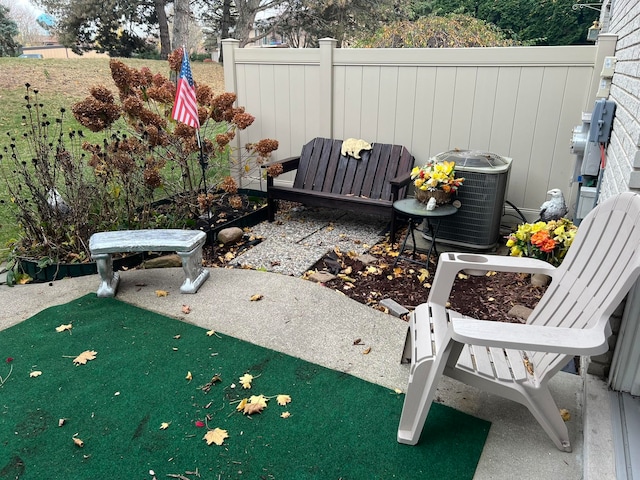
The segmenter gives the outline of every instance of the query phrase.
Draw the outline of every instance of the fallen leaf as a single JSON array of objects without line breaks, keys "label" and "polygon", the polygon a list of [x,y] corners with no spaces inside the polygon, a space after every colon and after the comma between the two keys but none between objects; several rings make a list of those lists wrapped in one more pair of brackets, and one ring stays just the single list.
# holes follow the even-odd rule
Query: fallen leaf
[{"label": "fallen leaf", "polygon": [[162,430],[165,430],[170,426],[171,422],[162,422],[160,426],[161,431]]},{"label": "fallen leaf", "polygon": [[396,388],[394,390],[396,394],[401,394],[404,392],[400,389]]},{"label": "fallen leaf", "polygon": [[361,345],[363,344],[361,339],[359,338],[355,340],[354,339],[353,345]]},{"label": "fallen leaf", "polygon": [[251,296],[250,301],[259,301],[263,299],[263,295],[261,294],[253,294],[255,295]]},{"label": "fallen leaf", "polygon": [[87,362],[96,358],[97,352],[95,351],[90,350],[86,350],[76,357],[73,361],[73,363],[77,366],[86,364]]},{"label": "fallen leaf", "polygon": [[191,307],[188,305],[183,304],[182,307],[182,312],[185,314],[189,314],[191,311]]},{"label": "fallen leaf", "polygon": [[62,324],[55,329],[58,333],[66,331],[70,331],[72,328],[72,324]]},{"label": "fallen leaf", "polygon": [[81,448],[84,446],[84,442],[80,439],[75,436],[73,436],[72,439],[74,443],[76,446]]},{"label": "fallen leaf", "polygon": [[155,293],[157,296],[158,297],[165,297],[169,295],[169,292],[164,290],[156,290]]},{"label": "fallen leaf", "polygon": [[362,353],[365,355],[369,354],[371,351],[371,347],[369,347],[365,349]]},{"label": "fallen leaf", "polygon": [[281,418],[285,418],[285,419],[290,417],[291,416],[290,412],[286,411],[287,412],[282,412],[280,416]]},{"label": "fallen leaf", "polygon": [[426,269],[420,269],[420,274],[418,277],[418,279],[420,283],[424,283],[429,277],[430,275],[428,270]]},{"label": "fallen leaf", "polygon": [[352,272],[353,271],[351,266],[346,267],[348,268],[342,270],[341,273],[345,274],[346,275],[350,275]]},{"label": "fallen leaf", "polygon": [[570,421],[571,417],[569,410],[565,409],[560,409],[560,414],[564,422]]},{"label": "fallen leaf", "polygon": [[240,377],[239,378],[240,382],[243,388],[246,389],[250,389],[251,387],[251,383],[254,377],[247,373]]},{"label": "fallen leaf", "polygon": [[200,388],[203,392],[208,393],[210,390],[216,383],[221,381],[221,378],[219,374],[215,374],[212,378],[208,383],[201,387]]},{"label": "fallen leaf", "polygon": [[189,370],[185,378],[187,379],[185,380],[191,381],[193,377],[192,378],[192,374]]},{"label": "fallen leaf", "polygon": [[243,411],[244,414],[248,414],[250,415],[256,413],[261,413],[264,408],[266,408],[268,399],[262,395],[256,396],[251,396],[248,401],[245,405]]},{"label": "fallen leaf", "polygon": [[31,372],[30,372],[29,376],[32,378],[40,376],[42,373],[42,371],[33,371]]},{"label": "fallen leaf", "polygon": [[210,430],[205,434],[203,438],[207,443],[207,445],[215,444],[219,446],[223,444],[225,439],[229,437],[227,431],[228,430],[223,430],[219,428],[215,428],[214,430]]},{"label": "fallen leaf", "polygon": [[58,422],[58,426],[61,427],[65,424],[66,420],[65,418],[60,418]]},{"label": "fallen leaf", "polygon": [[20,274],[16,275],[16,281],[15,283],[19,285],[25,285],[33,280],[28,274]]},{"label": "fallen leaf", "polygon": [[467,279],[470,277],[467,275],[462,273],[458,273],[458,275],[457,275],[459,279]]},{"label": "fallen leaf", "polygon": [[534,375],[534,370],[533,365],[528,358],[528,357],[525,356],[523,360],[524,365],[527,371],[530,375]]},{"label": "fallen leaf", "polygon": [[288,395],[281,394],[276,397],[278,405],[283,406],[291,402],[291,397]]},{"label": "fallen leaf", "polygon": [[489,276],[494,276],[498,273],[495,271],[489,271],[484,275]]},{"label": "fallen leaf", "polygon": [[238,405],[237,404],[236,410],[241,411],[243,411],[245,407],[248,402],[248,400],[247,398],[243,398]]},{"label": "fallen leaf", "polygon": [[208,336],[212,336],[215,335],[216,332],[214,330],[210,330],[206,332],[207,337]]}]

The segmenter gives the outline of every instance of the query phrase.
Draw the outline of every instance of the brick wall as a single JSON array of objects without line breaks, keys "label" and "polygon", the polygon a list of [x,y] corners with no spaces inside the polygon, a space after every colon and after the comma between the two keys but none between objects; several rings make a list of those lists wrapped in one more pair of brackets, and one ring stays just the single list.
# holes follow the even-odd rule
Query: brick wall
[{"label": "brick wall", "polygon": [[600,199],[602,200],[622,191],[632,190],[640,192],[640,27],[640,3],[636,0],[615,0],[608,23],[608,33],[617,34],[618,38],[615,55],[617,60],[609,98],[617,104],[611,140],[607,150],[607,163],[603,178]]},{"label": "brick wall", "polygon": [[[604,2],[601,22],[605,29],[604,33],[614,34],[618,36],[615,56],[617,61],[611,86],[609,99],[617,103],[611,138],[606,154],[607,162],[603,177],[599,199],[600,201],[621,192],[630,190],[640,192],[640,2],[636,0],[613,0]],[[613,334],[609,340],[610,351],[602,355],[591,357],[588,369],[589,373],[606,378],[609,374],[612,359],[623,317],[625,301],[611,317],[611,326]]]}]

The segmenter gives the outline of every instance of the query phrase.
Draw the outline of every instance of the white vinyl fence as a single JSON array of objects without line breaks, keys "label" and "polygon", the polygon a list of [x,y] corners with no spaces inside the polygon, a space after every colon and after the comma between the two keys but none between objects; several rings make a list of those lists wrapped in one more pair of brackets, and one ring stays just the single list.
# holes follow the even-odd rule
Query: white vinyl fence
[{"label": "white vinyl fence", "polygon": [[[581,123],[581,112],[592,110],[604,56],[613,54],[615,42],[603,36],[597,46],[525,47],[440,49],[339,49],[333,39],[323,39],[318,49],[281,49],[239,48],[236,40],[223,40],[225,88],[237,93],[239,105],[256,117],[255,124],[238,136],[237,147],[264,138],[275,138],[281,143],[275,158],[280,159],[299,154],[303,144],[318,136],[342,139],[353,137],[373,142],[394,143],[406,146],[420,164],[439,152],[456,148],[486,151],[513,158],[506,198],[533,220],[551,188],[561,188],[573,207],[575,193],[571,186],[574,158],[569,149],[572,128]],[[244,184],[255,189],[258,178]],[[282,182],[293,180],[284,176]]]}]

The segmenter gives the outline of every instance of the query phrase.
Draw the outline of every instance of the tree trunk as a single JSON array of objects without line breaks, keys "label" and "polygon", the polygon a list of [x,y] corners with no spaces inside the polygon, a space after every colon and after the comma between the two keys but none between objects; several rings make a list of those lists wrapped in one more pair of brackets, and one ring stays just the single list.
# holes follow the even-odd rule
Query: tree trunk
[{"label": "tree trunk", "polygon": [[181,46],[186,46],[188,42],[189,32],[189,18],[190,14],[189,5],[189,0],[174,0],[174,11],[173,34],[173,49],[177,48]]},{"label": "tree trunk", "polygon": [[256,13],[260,5],[260,0],[247,0],[243,1],[237,1],[236,5],[238,12],[238,16],[234,37],[240,41],[239,46],[242,48],[251,42],[250,35],[253,30]]},{"label": "tree trunk", "polygon": [[167,59],[169,54],[171,51],[170,37],[168,23],[165,8],[165,0],[154,0],[154,5],[156,12],[159,27],[161,55],[162,59]]},{"label": "tree trunk", "polygon": [[[221,21],[220,40],[224,39],[229,38],[229,33],[231,22],[231,0],[223,0],[223,11]],[[219,52],[219,63],[223,64],[223,52],[222,45],[220,42],[218,46]]]}]

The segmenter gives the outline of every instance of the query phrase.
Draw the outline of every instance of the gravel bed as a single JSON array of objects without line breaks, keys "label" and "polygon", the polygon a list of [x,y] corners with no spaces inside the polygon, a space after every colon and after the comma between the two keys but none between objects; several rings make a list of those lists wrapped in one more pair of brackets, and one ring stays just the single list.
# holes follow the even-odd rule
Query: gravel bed
[{"label": "gravel bed", "polygon": [[276,221],[260,223],[251,229],[252,233],[263,238],[262,242],[236,258],[231,264],[235,266],[242,266],[295,276],[301,276],[329,251],[337,247],[343,252],[353,251],[359,254],[365,253],[373,245],[377,243],[383,238],[388,225],[388,220],[361,214],[321,208],[307,208],[300,206],[276,215]]}]

